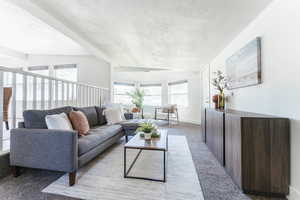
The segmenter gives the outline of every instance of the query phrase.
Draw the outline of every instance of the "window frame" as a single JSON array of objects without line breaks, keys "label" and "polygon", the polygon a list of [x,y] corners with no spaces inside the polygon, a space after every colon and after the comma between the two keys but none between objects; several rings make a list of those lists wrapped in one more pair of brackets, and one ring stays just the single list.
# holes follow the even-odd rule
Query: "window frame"
[{"label": "window frame", "polygon": [[[38,66],[29,66],[27,69],[28,72],[39,74],[39,75],[50,76],[51,72],[50,74],[50,67],[46,65],[40,65]],[[38,71],[43,71],[47,72],[46,71],[48,72],[47,75],[42,74],[38,73],[35,72]]]},{"label": "window frame", "polygon": [[[144,105],[147,106],[162,106],[163,102],[163,93],[162,95],[163,91],[163,84],[161,83],[143,83],[139,85],[140,89],[142,89],[146,87],[160,87],[160,94],[158,95],[149,95],[145,94],[144,101]],[[147,96],[159,96],[160,98],[160,105],[154,105],[146,104],[145,101],[145,97]]]},{"label": "window frame", "polygon": [[113,83],[113,102],[116,103],[124,105],[128,105],[127,104],[123,104],[119,102],[116,102],[116,100],[115,96],[118,95],[122,96],[126,96],[130,97],[129,95],[121,93],[116,93],[115,89],[115,85],[129,86],[133,87],[134,90],[136,87],[137,86],[133,83],[121,82],[116,81],[114,82]]},{"label": "window frame", "polygon": [[[77,64],[60,64],[58,65],[54,65],[53,68],[53,73],[52,73],[54,78],[59,79],[63,79],[68,81],[77,82],[78,82],[78,69]],[[76,70],[76,80],[70,80],[60,77],[58,77],[57,72],[57,70],[64,69],[73,69],[75,68]]]}]

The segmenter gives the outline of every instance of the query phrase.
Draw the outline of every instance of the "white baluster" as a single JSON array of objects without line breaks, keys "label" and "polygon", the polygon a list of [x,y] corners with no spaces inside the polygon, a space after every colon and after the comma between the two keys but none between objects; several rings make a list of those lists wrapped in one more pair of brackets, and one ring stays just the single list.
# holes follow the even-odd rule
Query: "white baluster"
[{"label": "white baluster", "polygon": [[77,102],[75,100],[75,89],[76,85],[74,82],[72,85],[72,104],[73,106],[77,106]]},{"label": "white baluster", "polygon": [[52,84],[53,80],[52,79],[48,79],[48,107],[49,109],[53,107],[52,103],[53,101],[53,82]]},{"label": "white baluster", "polygon": [[89,107],[91,104],[91,87],[88,86],[88,98],[89,96],[88,102]]},{"label": "white baluster", "polygon": [[27,75],[23,74],[23,105],[22,103],[23,107],[23,111],[27,109]]},{"label": "white baluster", "polygon": [[69,82],[66,82],[66,86],[65,84],[66,88],[66,94],[67,92],[66,99],[66,105],[68,105],[69,107],[70,103],[70,91],[69,84],[70,86]]},{"label": "white baluster", "polygon": [[62,98],[61,106],[64,106],[65,92],[64,83],[65,82],[61,81],[61,100]]},{"label": "white baluster", "polygon": [[83,86],[83,91],[82,95],[83,93],[82,97],[83,101],[83,106],[87,106],[87,102],[88,98],[87,93],[87,87],[85,86]]},{"label": "white baluster", "polygon": [[16,73],[13,73],[12,78],[12,87],[13,85],[12,92],[12,105],[11,109],[13,110],[11,110],[12,114],[12,127],[15,128],[16,128],[16,94],[17,90],[16,81]]},{"label": "white baluster", "polygon": [[42,110],[45,109],[45,79],[43,78],[41,78],[41,108]]},{"label": "white baluster", "polygon": [[93,87],[93,91],[92,96],[93,94],[93,100],[92,105],[96,105],[96,96],[95,91],[96,93],[96,89],[97,88]]},{"label": "white baluster", "polygon": [[36,109],[37,107],[37,80],[35,75],[33,78],[33,102],[32,106],[33,104],[33,109]]},{"label": "white baluster", "polygon": [[59,89],[58,80],[55,80],[55,107],[58,107],[59,105]]}]

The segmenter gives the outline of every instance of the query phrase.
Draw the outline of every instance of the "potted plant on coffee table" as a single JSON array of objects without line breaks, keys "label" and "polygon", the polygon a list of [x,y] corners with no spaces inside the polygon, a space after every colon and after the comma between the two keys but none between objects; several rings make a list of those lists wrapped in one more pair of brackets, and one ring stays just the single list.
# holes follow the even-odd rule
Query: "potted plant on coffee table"
[{"label": "potted plant on coffee table", "polygon": [[138,127],[137,132],[141,132],[141,137],[144,137],[146,141],[147,140],[151,140],[152,137],[157,137],[158,135],[157,131],[157,127],[152,123],[148,122],[143,123],[139,124],[139,129]]}]

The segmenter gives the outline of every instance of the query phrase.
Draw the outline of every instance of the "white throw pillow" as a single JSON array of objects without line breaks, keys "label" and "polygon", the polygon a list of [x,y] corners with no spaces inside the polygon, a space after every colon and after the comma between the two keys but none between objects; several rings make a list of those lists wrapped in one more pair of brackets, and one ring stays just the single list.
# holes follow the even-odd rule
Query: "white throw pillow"
[{"label": "white throw pillow", "polygon": [[112,108],[119,109],[120,110],[122,119],[125,120],[126,120],[124,113],[124,109],[122,105],[120,104],[112,103],[108,103],[110,104],[105,104],[104,107],[108,109],[114,109]]},{"label": "white throw pillow", "polygon": [[103,111],[103,112],[106,118],[107,122],[107,124],[112,125],[110,124],[115,124],[123,121],[122,116],[122,114],[119,108],[108,108]]},{"label": "white throw pillow", "polygon": [[48,129],[52,129],[69,130],[73,130],[72,125],[67,115],[68,114],[62,113],[58,114],[50,115],[46,115],[45,119],[46,123]]}]

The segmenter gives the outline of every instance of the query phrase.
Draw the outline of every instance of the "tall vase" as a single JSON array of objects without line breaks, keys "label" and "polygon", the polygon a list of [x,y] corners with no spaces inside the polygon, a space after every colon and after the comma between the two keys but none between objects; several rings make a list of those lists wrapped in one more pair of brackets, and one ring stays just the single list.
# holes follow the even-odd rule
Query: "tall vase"
[{"label": "tall vase", "polygon": [[224,92],[221,92],[220,96],[219,94],[220,102],[219,107],[220,109],[224,109],[225,107],[225,96]]},{"label": "tall vase", "polygon": [[212,98],[212,100],[215,106],[215,109],[218,109],[219,107],[219,94],[215,94]]}]

